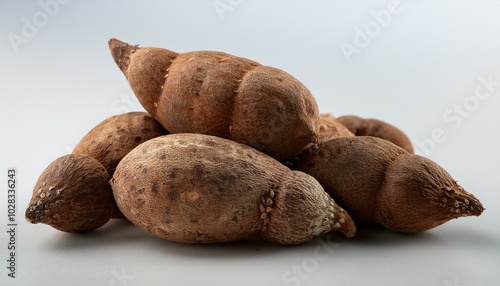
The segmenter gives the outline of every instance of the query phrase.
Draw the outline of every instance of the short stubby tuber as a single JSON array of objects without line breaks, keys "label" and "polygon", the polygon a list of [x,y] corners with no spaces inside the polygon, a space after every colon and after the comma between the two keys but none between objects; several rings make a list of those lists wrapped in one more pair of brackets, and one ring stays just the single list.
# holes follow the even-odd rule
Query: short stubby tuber
[{"label": "short stubby tuber", "polygon": [[366,136],[359,137],[340,138],[322,142],[304,151],[298,159],[296,168],[315,177],[336,202],[343,206],[357,223],[377,223],[395,231],[410,233],[421,232],[435,227],[455,218],[469,216],[478,216],[483,212],[483,207],[479,200],[471,194],[467,192],[441,167],[431,160],[418,155],[410,154],[405,150],[388,141],[376,137]]},{"label": "short stubby tuber", "polygon": [[[103,165],[108,173],[109,177],[112,177],[118,163],[127,153],[140,144],[148,140],[159,136],[168,134],[167,130],[146,112],[138,112],[131,112],[115,115],[107,118],[94,127],[81,139],[72,152],[74,154],[81,154],[93,157]],[[115,205],[112,218],[125,218]]]},{"label": "short stubby tuber", "polygon": [[83,232],[97,229],[110,220],[113,211],[114,201],[112,191],[108,182],[110,178],[104,167],[95,159],[89,156],[78,154],[69,154],[54,160],[41,174],[34,187],[31,200],[25,214],[27,221],[31,223],[44,223],[64,232]]},{"label": "short stubby tuber", "polygon": [[407,135],[401,130],[393,125],[383,121],[376,119],[368,119],[353,115],[344,115],[336,118],[337,122],[338,122],[348,128],[354,135],[359,136],[371,136],[381,138],[391,142],[401,147],[411,153],[415,152],[413,146]]},{"label": "short stubby tuber", "polygon": [[317,103],[308,89],[291,75],[279,69],[263,65],[247,59],[216,51],[199,51],[179,53],[160,48],[132,46],[115,39],[110,39],[109,45],[113,58],[126,77],[133,91],[144,108],[171,133],[198,133],[227,138],[251,146],[280,160],[290,159],[309,143],[317,142],[319,114]]},{"label": "short stubby tuber", "polygon": [[137,111],[120,114],[109,117],[104,120],[97,125],[84,136],[75,147],[72,153],[88,155],[98,160],[106,169],[111,178],[119,162],[127,153],[140,144],[150,139],[160,136],[168,134],[167,130],[146,112],[141,112]]},{"label": "short stubby tuber", "polygon": [[315,237],[330,231],[339,231],[350,237],[356,233],[355,225],[349,215],[329,197],[317,180],[303,172],[292,171],[271,157],[248,146],[230,140],[208,135],[194,134],[173,134],[152,139],[138,146],[123,158],[117,168],[111,181],[113,192],[119,208],[130,221],[139,227],[159,237],[172,241],[188,243],[209,243],[256,239],[262,239],[273,243],[286,245],[303,243]]}]

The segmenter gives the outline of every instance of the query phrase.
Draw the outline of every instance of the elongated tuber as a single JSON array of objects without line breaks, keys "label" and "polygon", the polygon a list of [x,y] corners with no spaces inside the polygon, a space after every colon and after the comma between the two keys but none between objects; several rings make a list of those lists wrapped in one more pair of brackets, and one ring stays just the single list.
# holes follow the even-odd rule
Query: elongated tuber
[{"label": "elongated tuber", "polygon": [[221,52],[209,51],[198,51],[179,54],[166,49],[132,46],[115,39],[110,39],[109,45],[113,58],[126,77],[133,91],[145,109],[171,133],[200,133],[226,138],[249,145],[280,160],[292,158],[310,142],[317,142],[319,114],[317,103],[307,88],[296,79],[284,71],[243,58]]},{"label": "elongated tuber", "polygon": [[319,183],[313,177],[298,171],[292,171],[274,159],[248,146],[229,140],[213,136],[196,134],[173,134],[152,139],[138,146],[123,158],[119,164],[111,181],[114,195],[120,209],[131,222],[143,229],[159,237],[173,241],[189,243],[205,243],[222,242],[251,239],[263,239],[270,242],[287,245],[302,243],[322,234],[333,230],[342,232],[349,237],[355,234],[356,228],[350,216],[330,198]]},{"label": "elongated tuber", "polygon": [[363,223],[378,223],[392,230],[409,233],[420,232],[433,228],[455,218],[469,216],[478,216],[483,212],[483,207],[479,200],[471,194],[467,192],[441,167],[434,162],[421,156],[412,154],[390,142],[379,138],[368,136],[341,138],[319,143],[303,152],[298,160],[297,169],[309,174],[316,178],[330,195],[341,205],[345,208],[356,222]]}]

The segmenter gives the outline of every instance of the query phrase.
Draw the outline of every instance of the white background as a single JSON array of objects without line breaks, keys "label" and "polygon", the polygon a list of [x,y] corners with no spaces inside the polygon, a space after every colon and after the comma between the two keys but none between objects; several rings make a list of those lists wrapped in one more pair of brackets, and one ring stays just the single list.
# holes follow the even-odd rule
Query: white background
[{"label": "white background", "polygon": [[[346,285],[495,285],[500,279],[500,120],[500,5],[498,1],[418,1],[395,3],[390,19],[380,20],[389,1],[255,1],[251,0],[191,1],[25,1],[1,0],[0,5],[0,175],[0,276],[0,285]],[[109,53],[107,42],[111,36],[136,45],[168,48],[178,52],[207,49],[224,51],[285,70],[304,83],[315,96],[322,112],[330,112],[337,116],[351,113],[391,122],[405,131],[422,154],[442,165],[462,185],[482,201],[487,210],[481,216],[455,220],[422,234],[404,235],[375,228],[359,228],[359,236],[350,240],[334,234],[300,246],[282,247],[264,243],[248,242],[208,245],[183,245],[156,238],[128,223],[114,221],[87,235],[65,234],[45,225],[30,225],[23,218],[36,180],[45,167],[56,158],[69,153],[82,136],[94,126],[111,115],[142,109]],[[10,166],[17,168],[18,202],[16,247],[16,279],[7,277],[7,170]],[[349,55],[340,48],[349,44],[356,52]],[[494,82],[488,91],[479,78]],[[477,90],[490,96],[478,98]]]}]

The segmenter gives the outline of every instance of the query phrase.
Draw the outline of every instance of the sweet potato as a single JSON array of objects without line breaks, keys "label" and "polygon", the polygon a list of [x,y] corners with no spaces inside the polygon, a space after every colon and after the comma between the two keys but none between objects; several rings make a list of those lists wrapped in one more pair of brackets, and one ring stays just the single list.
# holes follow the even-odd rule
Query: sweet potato
[{"label": "sweet potato", "polygon": [[72,233],[90,231],[100,227],[110,220],[113,211],[114,201],[111,188],[109,182],[110,178],[104,167],[96,160],[90,156],[78,154],[71,154],[56,158],[42,173],[35,184],[30,202],[25,213],[26,220],[31,223],[43,223],[51,226],[59,230]]},{"label": "sweet potato", "polygon": [[167,130],[146,112],[130,112],[112,116],[101,122],[89,131],[79,142],[71,153],[88,155],[98,160],[104,167],[111,178],[120,160],[130,151],[140,144],[148,140],[159,136],[168,134]]},{"label": "sweet potato", "polygon": [[[169,133],[159,123],[146,112],[130,112],[109,117],[97,125],[84,136],[75,147],[72,154],[83,154],[93,157],[103,165],[111,178],[119,162],[127,153],[140,144],[148,140]],[[114,218],[125,218],[116,206],[112,216]]]},{"label": "sweet potato", "polygon": [[311,175],[317,179],[328,193],[347,211],[357,223],[378,223],[392,230],[409,233],[420,232],[433,228],[452,219],[465,216],[478,216],[483,212],[483,207],[479,200],[471,194],[465,191],[444,169],[434,162],[421,156],[412,154],[390,142],[376,137],[366,136],[359,137],[340,138],[318,143],[316,146],[306,149],[298,158],[297,169]]},{"label": "sweet potato", "polygon": [[199,51],[179,53],[159,48],[132,46],[115,39],[110,39],[109,44],[113,58],[126,77],[133,91],[145,109],[168,130],[173,133],[197,133],[218,136],[249,145],[280,160],[292,158],[310,142],[317,142],[319,114],[317,103],[308,89],[296,79],[282,70],[260,64],[247,59],[216,51]]},{"label": "sweet potato", "polygon": [[346,137],[351,137],[355,136],[349,129],[337,121],[333,115],[329,113],[320,114],[319,129],[319,142],[326,141],[337,138]]},{"label": "sweet potato", "polygon": [[389,141],[401,147],[406,150],[410,153],[414,153],[414,149],[410,140],[405,133],[395,126],[383,121],[376,119],[368,119],[362,118],[358,116],[352,115],[339,116],[341,117],[336,118],[337,122],[338,122],[348,128],[354,135],[359,136],[372,136],[384,139]]},{"label": "sweet potato", "polygon": [[152,139],[138,146],[123,158],[117,168],[111,181],[113,192],[119,208],[130,221],[141,228],[157,236],[168,240],[187,243],[207,243],[254,239],[261,239],[283,245],[302,243],[322,234],[333,230],[340,231],[352,237],[357,229],[348,214],[333,201],[313,177],[298,171],[292,171],[271,157],[246,145],[218,137],[198,134],[173,134]]}]

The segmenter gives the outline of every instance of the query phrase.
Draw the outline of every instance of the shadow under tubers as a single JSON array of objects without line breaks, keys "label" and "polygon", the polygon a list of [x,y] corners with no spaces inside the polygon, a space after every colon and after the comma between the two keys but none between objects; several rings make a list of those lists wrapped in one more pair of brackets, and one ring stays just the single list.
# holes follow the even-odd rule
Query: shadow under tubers
[{"label": "shadow under tubers", "polygon": [[[140,228],[163,239],[183,243],[212,244],[211,251],[228,242],[240,247],[235,241],[251,244],[265,241],[280,245],[304,244],[331,234],[352,237],[358,232],[355,222],[364,227],[373,225],[397,232],[392,238],[399,238],[402,233],[420,233],[459,217],[480,216],[484,209],[480,201],[461,187],[444,169],[431,160],[414,154],[410,140],[402,131],[383,121],[350,116],[335,118],[329,114],[319,114],[317,103],[307,88],[285,71],[221,52],[203,51],[179,53],[159,48],[133,46],[112,38],[108,44],[112,55],[146,112],[132,112],[108,118],[95,127],[80,141],[71,154],[57,159],[44,170],[36,184],[26,214],[27,222],[45,223],[59,230],[72,233],[86,232],[100,227],[113,217],[123,216]],[[88,237],[103,237],[100,230],[92,234],[77,235],[75,246],[83,245]],[[132,231],[131,240],[143,239],[142,234]],[[287,168],[281,161],[295,169]]]}]

